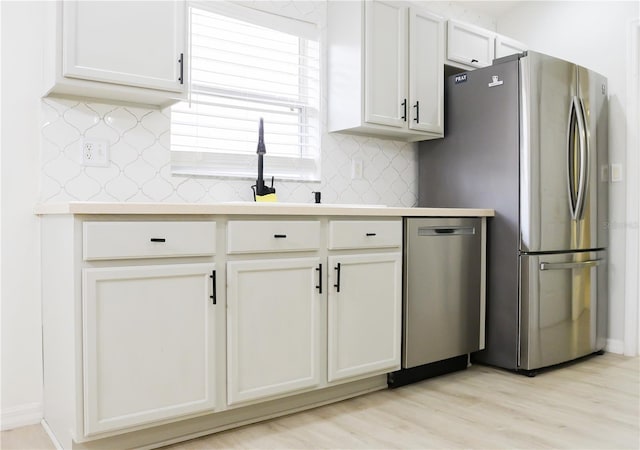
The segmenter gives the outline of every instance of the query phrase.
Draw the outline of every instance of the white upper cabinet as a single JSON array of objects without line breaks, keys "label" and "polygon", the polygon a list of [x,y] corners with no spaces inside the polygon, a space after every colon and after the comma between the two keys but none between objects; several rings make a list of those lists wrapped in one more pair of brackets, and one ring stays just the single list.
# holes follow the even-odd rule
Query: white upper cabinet
[{"label": "white upper cabinet", "polygon": [[494,58],[494,45],[495,33],[479,27],[454,20],[449,20],[447,34],[447,59],[455,65],[463,65],[467,67],[474,68],[485,67],[491,65]]},{"label": "white upper cabinet", "polygon": [[328,2],[328,113],[329,131],[338,131],[410,141],[417,141],[442,137],[443,117],[444,19],[409,6],[401,2],[368,1],[364,2]]},{"label": "white upper cabinet", "polygon": [[378,1],[365,4],[365,122],[401,128],[406,128],[407,74],[407,35],[408,31],[407,16],[407,8],[398,3],[388,3]]},{"label": "white upper cabinet", "polygon": [[185,92],[186,50],[185,1],[149,1],[74,1],[56,2],[49,5],[49,29],[51,38],[47,47],[46,64],[45,95],[68,95],[164,106],[179,100]]},{"label": "white upper cabinet", "polygon": [[526,46],[522,43],[513,39],[500,35],[496,35],[495,40],[495,58],[499,58],[510,55],[515,54],[521,53],[527,50]]},{"label": "white upper cabinet", "polygon": [[412,8],[409,11],[409,30],[410,34],[409,47],[410,54],[409,63],[409,97],[411,101],[409,108],[409,128],[416,130],[432,133],[437,136],[443,136],[444,130],[443,93],[444,73],[444,22],[441,17]]},{"label": "white upper cabinet", "polygon": [[524,44],[515,40],[476,26],[449,19],[447,33],[447,62],[452,65],[465,68],[476,68],[490,66],[495,59],[510,55],[524,52],[527,48]]}]

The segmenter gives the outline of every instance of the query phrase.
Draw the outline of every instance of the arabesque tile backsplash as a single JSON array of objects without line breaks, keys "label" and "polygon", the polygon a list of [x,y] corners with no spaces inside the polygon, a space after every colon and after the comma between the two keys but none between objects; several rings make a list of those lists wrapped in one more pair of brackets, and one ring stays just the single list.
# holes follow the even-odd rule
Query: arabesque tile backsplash
[{"label": "arabesque tile backsplash", "polygon": [[[251,180],[211,177],[177,176],[171,174],[169,142],[170,110],[158,110],[49,98],[42,101],[42,146],[41,165],[42,169],[41,202],[48,203],[71,201],[149,202],[216,202],[252,200]],[[415,144],[340,134],[325,134],[322,138],[322,178],[320,182],[275,181],[280,202],[313,202],[312,191],[321,191],[324,203],[361,203],[400,206],[414,206],[417,198],[417,158]],[[108,167],[88,167],[81,164],[80,142],[84,138],[96,138],[108,141],[110,149],[110,163]],[[351,159],[360,159],[363,163],[363,178],[351,179]]]}]

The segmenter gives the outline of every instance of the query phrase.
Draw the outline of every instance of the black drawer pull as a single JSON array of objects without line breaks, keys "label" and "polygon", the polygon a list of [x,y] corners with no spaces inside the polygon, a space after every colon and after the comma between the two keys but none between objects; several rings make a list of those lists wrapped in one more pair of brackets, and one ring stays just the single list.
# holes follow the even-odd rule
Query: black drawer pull
[{"label": "black drawer pull", "polygon": [[285,238],[288,236],[285,234],[274,234],[274,238]]},{"label": "black drawer pull", "polygon": [[314,269],[319,272],[319,279],[318,284],[316,287],[317,290],[318,288],[319,294],[322,294],[322,264],[320,264],[319,263],[318,268]]},{"label": "black drawer pull", "polygon": [[179,56],[178,62],[180,65],[180,69],[179,76],[178,80],[180,84],[184,84],[184,54],[182,53],[180,53],[180,58]]},{"label": "black drawer pull", "polygon": [[150,241],[153,242],[166,242],[166,239],[164,238],[151,238]]},{"label": "black drawer pull", "polygon": [[376,236],[376,233],[366,233],[366,235],[367,237]]},{"label": "black drawer pull", "polygon": [[333,269],[337,271],[336,284],[334,284],[334,287],[336,287],[336,290],[339,294],[340,290],[340,283],[341,267],[341,263],[337,263],[337,266],[333,267],[335,268]]},{"label": "black drawer pull", "polygon": [[212,304],[215,305],[217,304],[217,292],[216,294],[217,287],[216,276],[216,272],[217,271],[213,270],[211,275],[208,277],[212,279],[212,294],[210,297],[211,301],[212,299]]}]

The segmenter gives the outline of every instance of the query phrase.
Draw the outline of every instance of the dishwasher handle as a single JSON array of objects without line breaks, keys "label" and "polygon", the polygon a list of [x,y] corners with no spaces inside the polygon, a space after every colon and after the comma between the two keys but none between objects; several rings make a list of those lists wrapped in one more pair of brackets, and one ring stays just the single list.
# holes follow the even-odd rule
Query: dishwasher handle
[{"label": "dishwasher handle", "polygon": [[475,235],[476,231],[475,227],[471,226],[426,226],[418,228],[418,236],[441,236],[464,235]]}]

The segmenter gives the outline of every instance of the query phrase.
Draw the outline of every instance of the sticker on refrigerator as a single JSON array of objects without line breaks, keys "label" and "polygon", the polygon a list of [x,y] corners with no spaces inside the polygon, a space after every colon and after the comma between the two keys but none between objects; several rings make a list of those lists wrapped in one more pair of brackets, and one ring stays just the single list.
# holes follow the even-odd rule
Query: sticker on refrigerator
[{"label": "sticker on refrigerator", "polygon": [[488,84],[488,87],[493,87],[498,86],[503,84],[503,81],[498,79],[500,78],[497,76],[492,76],[492,82]]},{"label": "sticker on refrigerator", "polygon": [[467,74],[465,73],[457,75],[456,75],[454,79],[454,83],[457,84],[462,83],[467,81]]}]

